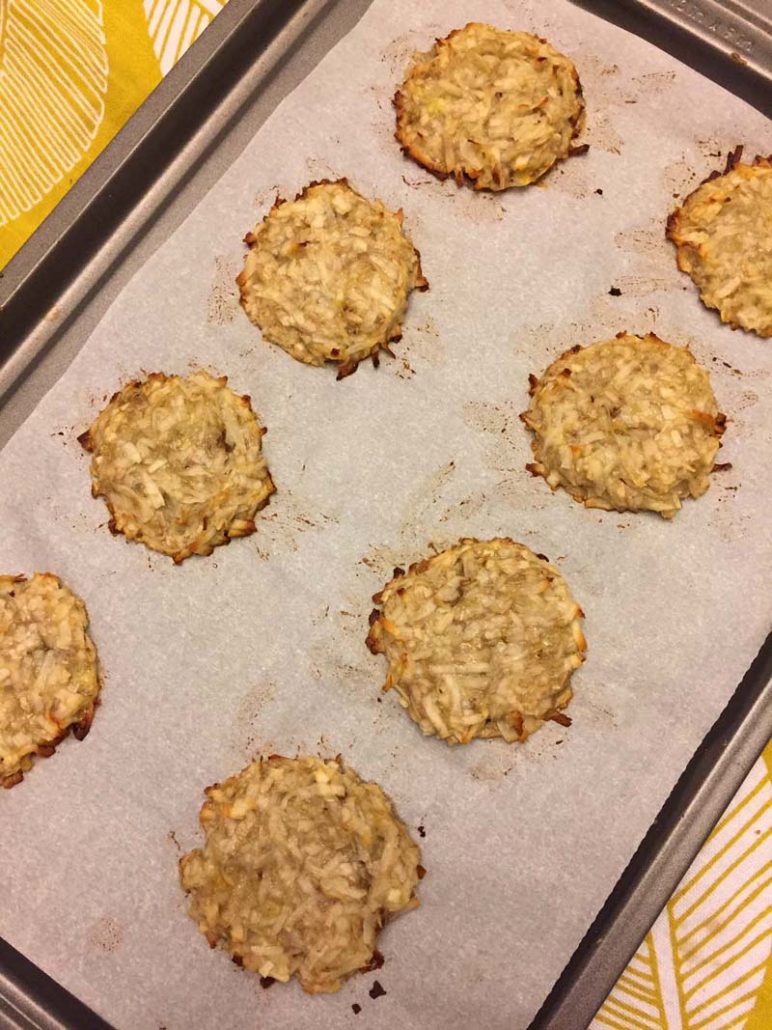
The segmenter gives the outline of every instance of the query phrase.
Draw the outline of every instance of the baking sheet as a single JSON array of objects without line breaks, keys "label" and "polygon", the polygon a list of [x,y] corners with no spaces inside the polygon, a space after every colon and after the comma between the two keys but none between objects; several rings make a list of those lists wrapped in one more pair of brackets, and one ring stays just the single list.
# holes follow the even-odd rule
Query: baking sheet
[{"label": "baking sheet", "polygon": [[[521,1027],[530,1020],[692,753],[763,640],[769,620],[772,543],[763,505],[772,420],[767,391],[772,359],[766,342],[726,329],[701,307],[661,234],[673,196],[694,185],[738,140],[767,153],[772,137],[763,116],[648,45],[566,4],[376,3],[361,23],[279,109],[231,171],[123,292],[68,372],[0,456],[0,565],[8,572],[52,568],[85,597],[106,675],[102,707],[84,744],[69,742],[5,797],[0,851],[6,876],[0,935],[119,1026],[339,1026],[358,1002],[367,1025]],[[186,916],[175,876],[178,851],[200,842],[195,821],[203,786],[238,769],[259,750],[293,753],[298,749],[342,754],[362,775],[380,781],[420,840],[429,874],[421,886],[422,908],[386,929],[383,970],[351,981],[336,998],[308,998],[294,985],[267,991],[206,945]],[[588,662],[576,676],[571,729],[548,726],[521,748],[483,741],[454,751],[419,734],[389,695],[377,701],[385,666],[363,648],[371,597],[393,567],[464,535],[508,533],[558,562],[587,614]],[[526,406],[527,378],[573,342],[589,342],[625,328],[687,343],[713,371],[717,396],[731,420],[721,457],[734,466],[670,525],[652,517],[587,512],[524,473],[529,443],[515,415]],[[265,449],[279,490],[250,538],[180,567],[109,535],[102,502],[90,500],[87,461],[75,440],[112,390],[144,369],[184,372],[198,364],[227,373],[269,426]],[[262,340],[238,310],[233,283],[244,250],[238,241],[279,193],[291,196],[310,179],[345,174],[362,191],[401,207],[433,288],[414,298],[396,359],[337,384],[332,371],[304,368]],[[541,187],[499,196],[475,195],[438,182],[402,158],[394,142],[390,98],[410,52],[474,17],[540,32],[575,58],[588,96],[591,152],[554,171]],[[388,993],[372,1001],[367,990],[376,978]]]}]

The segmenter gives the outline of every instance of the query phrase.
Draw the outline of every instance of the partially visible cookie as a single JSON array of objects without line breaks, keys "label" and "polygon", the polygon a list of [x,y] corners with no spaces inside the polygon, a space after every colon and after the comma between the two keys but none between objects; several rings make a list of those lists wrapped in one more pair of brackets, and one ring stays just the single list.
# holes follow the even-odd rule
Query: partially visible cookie
[{"label": "partially visible cookie", "polygon": [[573,146],[583,126],[585,107],[579,78],[573,62],[543,39],[528,33],[503,30],[473,22],[437,41],[430,52],[417,55],[393,101],[397,111],[396,136],[406,154],[435,174],[454,177],[459,185],[469,181],[476,189],[500,190],[534,183],[558,161],[587,149]]},{"label": "partially visible cookie", "polygon": [[375,948],[378,933],[386,920],[418,905],[414,890],[423,873],[419,851],[379,785],[364,782],[339,759],[324,761],[312,756],[294,759],[273,756],[253,763],[224,782],[208,788],[199,818],[206,837],[204,847],[187,853],[180,861],[180,883],[189,896],[190,914],[212,947],[220,942],[238,964],[265,977],[285,982],[295,975],[306,992],[337,992],[343,979],[358,970],[367,971],[378,958]]},{"label": "partially visible cookie", "polygon": [[227,377],[215,378],[203,370],[184,378],[155,373],[143,381],[132,381],[114,395],[89,429],[78,439],[91,454],[92,495],[104,497],[111,514],[109,528],[173,558],[177,564],[193,554],[208,555],[217,546],[255,531],[254,514],[265,505],[275,488],[260,448],[263,430],[257,421],[248,396],[239,396],[227,387]]},{"label": "partially visible cookie", "polygon": [[674,346],[649,333],[642,338],[621,332],[617,337],[582,348],[576,345],[553,362],[539,380],[531,375],[531,403],[520,417],[534,434],[532,446],[535,461],[526,467],[534,474],[543,476],[553,490],[560,486],[587,507],[622,511],[650,510],[670,519],[680,508],[683,497],[699,497],[706,491],[727,418],[719,412],[707,371],[698,364],[689,349]]},{"label": "partially visible cookie", "polygon": [[550,718],[568,726],[571,721],[561,712],[571,699],[570,675],[583,662],[586,645],[580,626],[581,612],[559,571],[542,557],[508,538],[483,541],[463,538],[458,545],[410,566],[407,573],[395,569],[395,577],[372,599],[379,607],[373,611],[367,645],[373,653],[384,653],[390,665],[384,689],[396,688],[403,706],[425,734],[438,736],[449,744],[467,743],[476,737],[503,737],[507,742],[523,741]]},{"label": "partially visible cookie", "polygon": [[698,287],[702,301],[708,307],[717,309],[722,321],[765,337],[772,337],[772,157],[756,157],[750,165],[741,162],[742,147],[738,147],[729,157],[724,174],[714,172],[668,217],[666,235],[677,246],[677,266],[689,275]]},{"label": "partially visible cookie", "polygon": [[96,651],[88,633],[88,617],[84,603],[51,573],[36,573],[29,580],[22,576],[0,576],[0,786],[10,787],[20,782],[36,756],[49,757],[71,728],[77,740],[82,740],[90,729],[100,689]]},{"label": "partially visible cookie", "polygon": [[260,328],[266,340],[277,344],[298,361],[319,366],[327,362],[339,364],[339,380],[354,371],[361,360],[371,356],[376,364],[379,351],[400,338],[410,291],[429,286],[422,274],[419,254],[402,230],[402,210],[392,213],[379,200],[369,201],[342,180],[310,183],[294,201],[277,201],[267,216],[244,238],[250,248],[237,281],[244,310],[252,322]]}]

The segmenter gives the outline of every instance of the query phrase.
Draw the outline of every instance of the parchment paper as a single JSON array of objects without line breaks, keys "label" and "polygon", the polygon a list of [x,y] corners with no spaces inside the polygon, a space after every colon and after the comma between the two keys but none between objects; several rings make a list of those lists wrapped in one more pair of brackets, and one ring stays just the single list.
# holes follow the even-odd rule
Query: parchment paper
[{"label": "parchment paper", "polygon": [[[676,268],[663,223],[675,200],[744,141],[750,154],[772,150],[770,127],[760,114],[647,44],[559,0],[534,4],[487,0],[377,0],[367,15],[275,113],[220,183],[123,291],[66,374],[7,446],[0,460],[0,568],[9,573],[53,569],[86,599],[105,676],[102,704],[86,742],[68,741],[0,800],[1,934],[117,1026],[137,1028],[369,1027],[522,1028],[533,1016],[701,739],[722,709],[762,641],[769,622],[772,570],[767,471],[772,439],[772,343],[722,326]],[[343,755],[363,776],[380,782],[421,844],[428,873],[420,888],[421,908],[391,924],[382,938],[383,970],[351,980],[336,997],[306,997],[295,984],[265,989],[207,945],[187,916],[175,869],[180,851],[201,842],[196,819],[204,786],[241,768],[258,751],[294,753],[298,750]],[[386,665],[363,647],[371,598],[393,568],[464,535],[510,535],[557,561],[587,616],[588,661],[575,677],[570,729],[549,725],[522,747],[482,741],[456,750],[421,736],[390,694],[378,699]],[[529,438],[515,417],[527,404],[527,378],[567,347],[621,331],[647,331],[691,348],[710,369],[720,403],[731,419],[720,458],[733,466],[670,524],[652,516],[589,512],[524,472]],[[144,369],[184,373],[197,364],[228,374],[235,389],[249,393],[269,430],[264,446],[279,491],[259,519],[256,535],[181,566],[109,535],[103,502],[91,499],[87,460],[76,441],[109,394]],[[398,357],[337,383],[333,371],[304,367],[264,341],[238,309],[232,281],[242,262],[242,237],[280,193],[292,196],[311,179],[339,175],[406,214],[406,227],[421,252],[431,291],[413,296]],[[410,52],[474,18],[541,33],[576,60],[587,95],[590,152],[557,168],[539,187],[479,196],[437,181],[402,157],[394,141],[390,100]],[[388,993],[371,1001],[374,978]]]}]

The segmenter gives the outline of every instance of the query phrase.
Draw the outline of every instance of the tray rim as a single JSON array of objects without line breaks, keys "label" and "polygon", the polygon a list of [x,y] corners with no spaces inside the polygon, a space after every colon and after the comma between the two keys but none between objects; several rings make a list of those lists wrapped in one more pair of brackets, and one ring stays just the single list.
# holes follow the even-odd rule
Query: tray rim
[{"label": "tray rim", "polygon": [[[307,40],[328,14],[351,0],[231,0],[207,30],[153,92],[0,275],[0,412],[123,260],[132,240],[142,235],[152,214],[164,206],[164,194],[194,175],[195,164],[233,124],[252,93],[270,79],[279,59]],[[771,632],[727,705],[699,747],[531,1024],[529,1030],[574,1030],[588,1025],[772,734],[772,636]],[[724,38],[713,36],[668,0],[570,0],[654,43],[772,115],[772,40],[767,38],[759,61],[737,64]],[[109,1024],[0,938],[0,1024],[21,1030],[102,1029]],[[238,62],[230,63],[230,55],[244,51],[244,33],[259,40],[265,67],[242,82]],[[117,206],[114,199],[146,158],[166,154],[163,175],[151,177],[156,191],[144,192],[142,175]],[[174,124],[186,102],[188,106],[209,89],[209,97],[201,105],[195,139],[174,132]],[[764,25],[744,22],[736,0],[724,10],[729,27],[743,26],[764,42]],[[44,315],[66,294],[70,303],[68,318],[56,323]],[[692,7],[716,8],[715,0],[690,0]],[[206,139],[206,126],[219,120],[221,129]],[[114,209],[109,219],[100,216],[111,203]],[[356,0],[360,14],[370,0]]]}]

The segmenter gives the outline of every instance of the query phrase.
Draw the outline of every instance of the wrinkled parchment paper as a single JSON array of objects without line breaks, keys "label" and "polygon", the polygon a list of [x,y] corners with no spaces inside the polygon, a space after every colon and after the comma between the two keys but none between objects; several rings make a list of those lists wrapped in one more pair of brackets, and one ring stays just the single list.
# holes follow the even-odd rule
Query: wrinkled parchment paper
[{"label": "wrinkled parchment paper", "polygon": [[[0,457],[0,567],[5,572],[57,571],[87,602],[104,673],[103,703],[85,743],[69,740],[0,800],[1,934],[115,1025],[134,1028],[374,1027],[523,1028],[533,1016],[704,734],[724,706],[766,634],[772,596],[772,562],[767,477],[772,440],[772,343],[722,326],[700,303],[663,236],[666,213],[739,141],[752,153],[772,151],[772,132],[760,114],[656,49],[561,1],[376,0],[366,17],[279,108],[218,185],[124,290],[70,368]],[[341,754],[364,776],[381,782],[421,845],[428,874],[420,887],[421,909],[394,922],[382,937],[383,969],[351,980],[336,997],[306,997],[295,984],[266,989],[205,943],[187,916],[175,869],[180,852],[201,841],[196,819],[204,786],[236,771],[259,751],[293,753]],[[390,695],[378,698],[386,663],[364,649],[370,597],[400,565],[465,535],[508,534],[556,560],[585,611],[588,661],[575,677],[570,729],[550,724],[522,747],[482,741],[456,750],[421,736]],[[670,524],[653,516],[589,512],[525,473],[529,438],[515,416],[526,406],[527,379],[565,348],[623,330],[647,331],[691,348],[709,369],[729,426],[720,458],[733,464]],[[90,499],[87,460],[76,441],[109,394],[145,369],[184,373],[198,364],[229,375],[234,389],[249,393],[269,432],[264,445],[278,489],[252,537],[181,566],[109,534],[103,502]],[[263,340],[237,307],[233,283],[244,253],[241,238],[280,193],[292,196],[311,179],[340,175],[404,213],[432,289],[413,296],[397,358],[338,383],[332,370],[303,367]],[[394,141],[390,100],[411,51],[473,18],[542,33],[576,60],[587,96],[590,152],[555,169],[539,187],[479,196],[434,179],[402,157]],[[369,998],[375,978],[387,995]]]}]

